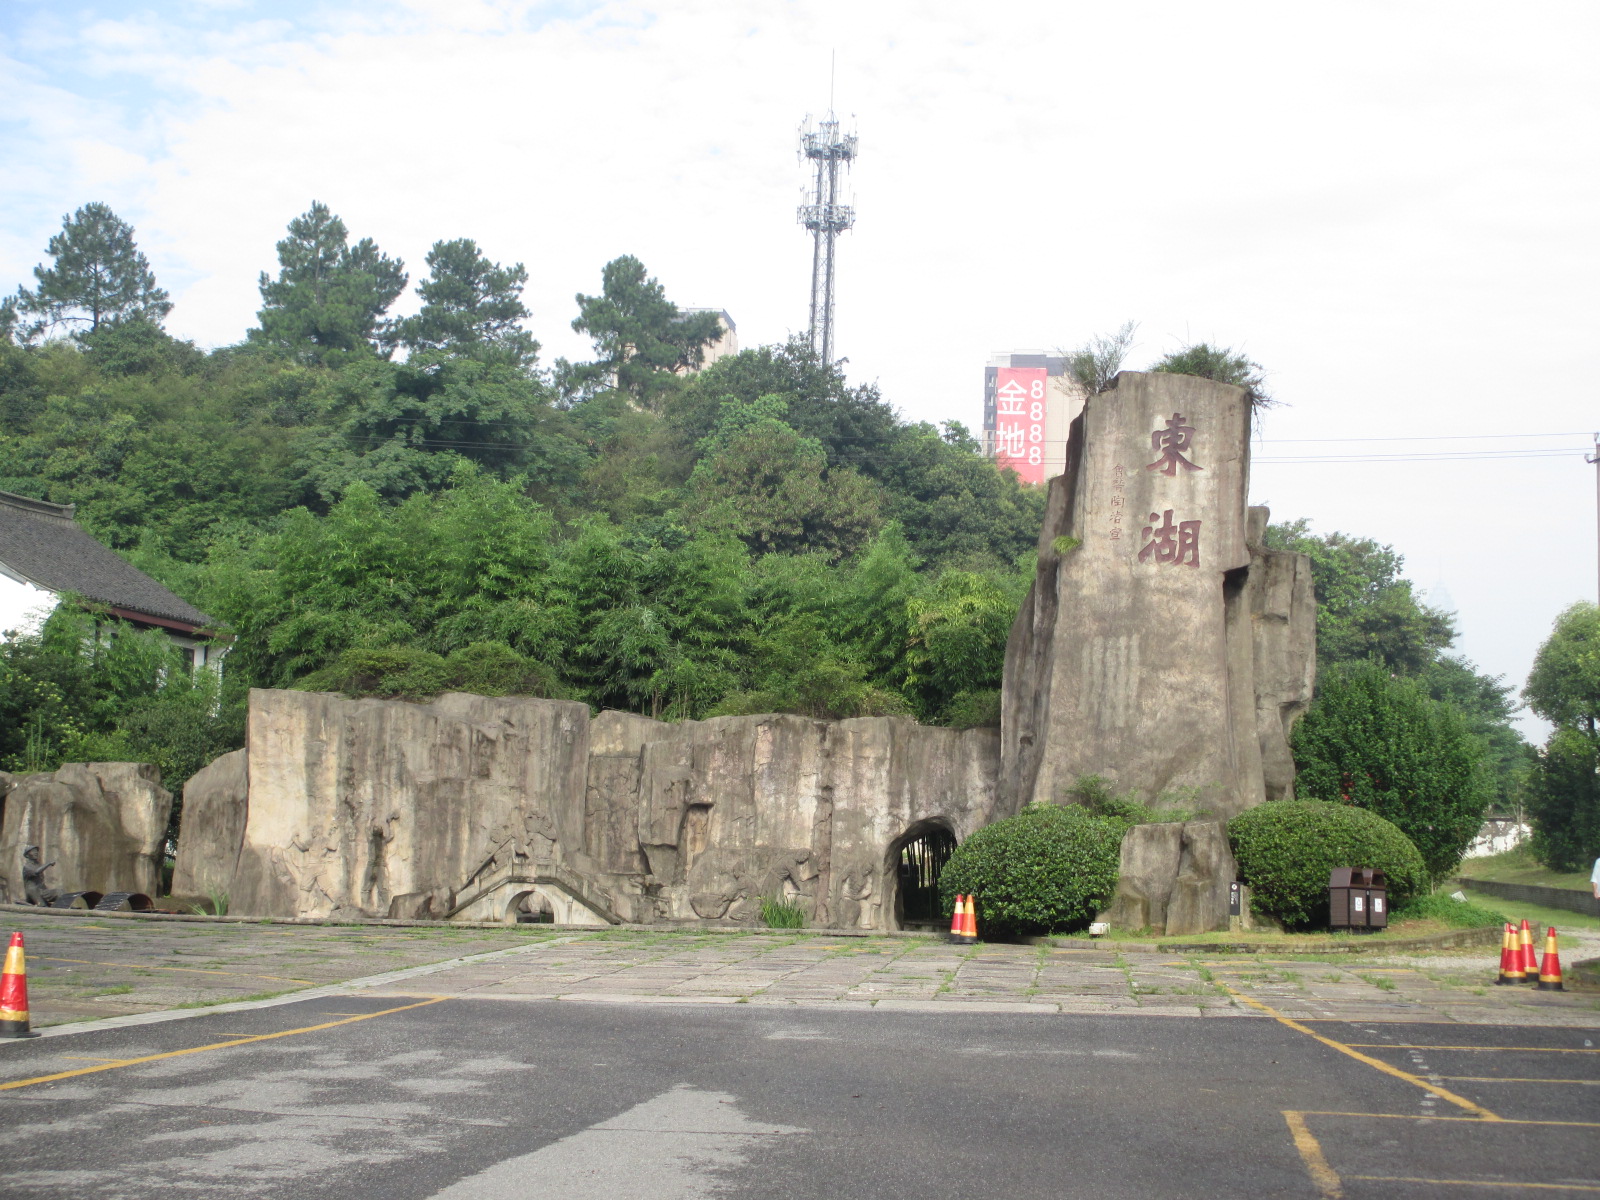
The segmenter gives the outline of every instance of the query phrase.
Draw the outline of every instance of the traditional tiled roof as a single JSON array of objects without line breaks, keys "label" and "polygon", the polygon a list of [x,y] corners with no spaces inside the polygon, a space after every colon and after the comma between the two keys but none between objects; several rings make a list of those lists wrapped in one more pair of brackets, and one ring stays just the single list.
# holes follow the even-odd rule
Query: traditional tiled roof
[{"label": "traditional tiled roof", "polygon": [[76,524],[72,505],[57,505],[0,491],[0,571],[55,593],[71,591],[114,608],[198,627],[213,625],[210,617],[119,557]]}]

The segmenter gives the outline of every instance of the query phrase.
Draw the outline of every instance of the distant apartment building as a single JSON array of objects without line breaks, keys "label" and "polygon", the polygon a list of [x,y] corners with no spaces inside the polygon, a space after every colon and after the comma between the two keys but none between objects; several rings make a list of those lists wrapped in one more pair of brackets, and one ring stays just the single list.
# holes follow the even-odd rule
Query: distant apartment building
[{"label": "distant apartment building", "polygon": [[993,355],[985,369],[984,388],[983,441],[985,451],[1001,465],[1013,469],[1025,483],[1040,484],[1063,472],[1068,426],[1083,408],[1084,395],[1080,386],[1065,372],[1063,357],[1038,351],[1016,351]]},{"label": "distant apartment building", "polygon": [[739,354],[736,326],[734,320],[726,310],[711,308],[680,308],[679,313],[686,314],[716,313],[719,319],[721,333],[717,340],[706,346],[701,364],[694,371],[703,370],[722,358]]}]

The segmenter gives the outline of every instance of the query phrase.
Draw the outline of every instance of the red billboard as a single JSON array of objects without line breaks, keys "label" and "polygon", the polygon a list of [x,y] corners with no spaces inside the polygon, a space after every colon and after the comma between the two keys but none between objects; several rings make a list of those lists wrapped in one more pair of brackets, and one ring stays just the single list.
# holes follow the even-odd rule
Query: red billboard
[{"label": "red billboard", "polygon": [[1047,385],[1047,370],[1043,368],[1006,368],[997,369],[996,408],[994,432],[997,462],[1000,466],[1013,468],[1024,482],[1037,484],[1045,482],[1045,421]]}]

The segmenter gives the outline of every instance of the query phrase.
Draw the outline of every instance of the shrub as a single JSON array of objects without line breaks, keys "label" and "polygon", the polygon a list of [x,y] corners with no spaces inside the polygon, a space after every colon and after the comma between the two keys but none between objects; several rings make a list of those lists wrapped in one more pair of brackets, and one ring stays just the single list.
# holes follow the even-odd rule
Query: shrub
[{"label": "shrub", "polygon": [[940,716],[941,723],[951,728],[962,729],[999,727],[1001,720],[1001,693],[999,689],[982,689],[958,692],[946,706]]},{"label": "shrub", "polygon": [[1351,806],[1307,800],[1268,802],[1235,817],[1228,824],[1228,832],[1243,880],[1252,888],[1252,909],[1296,927],[1327,922],[1327,890],[1331,871],[1338,867],[1380,868],[1387,876],[1391,908],[1398,908],[1427,889],[1427,869],[1414,844],[1398,827],[1369,811]]},{"label": "shrub", "polygon": [[419,700],[431,698],[447,691],[460,691],[492,696],[519,695],[561,699],[565,694],[551,669],[499,643],[474,643],[445,657],[417,648],[353,649],[343,652],[334,662],[302,678],[295,685],[299,690],[340,692],[351,697],[371,697]]},{"label": "shrub", "polygon": [[1123,824],[1095,816],[1080,806],[1041,804],[980,829],[956,849],[939,877],[944,912],[951,913],[957,893],[976,895],[982,930],[1002,934],[1048,933],[1083,926],[1110,900],[1117,882]]}]

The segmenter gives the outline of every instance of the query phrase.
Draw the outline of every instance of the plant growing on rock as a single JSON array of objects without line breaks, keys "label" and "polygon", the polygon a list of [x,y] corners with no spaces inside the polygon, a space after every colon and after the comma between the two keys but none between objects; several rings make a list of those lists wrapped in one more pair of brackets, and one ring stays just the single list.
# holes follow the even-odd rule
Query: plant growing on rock
[{"label": "plant growing on rock", "polygon": [[1039,934],[1084,927],[1110,899],[1116,887],[1123,823],[1095,816],[1081,806],[1040,804],[978,830],[955,850],[939,878],[943,911],[951,913],[957,893],[975,895],[982,929],[990,934]]},{"label": "plant growing on rock", "polygon": [[1387,876],[1391,909],[1428,890],[1428,871],[1415,845],[1397,826],[1365,809],[1311,800],[1269,802],[1246,811],[1228,822],[1228,835],[1244,881],[1252,888],[1252,909],[1295,927],[1326,922],[1330,873],[1337,867],[1378,868]]}]

